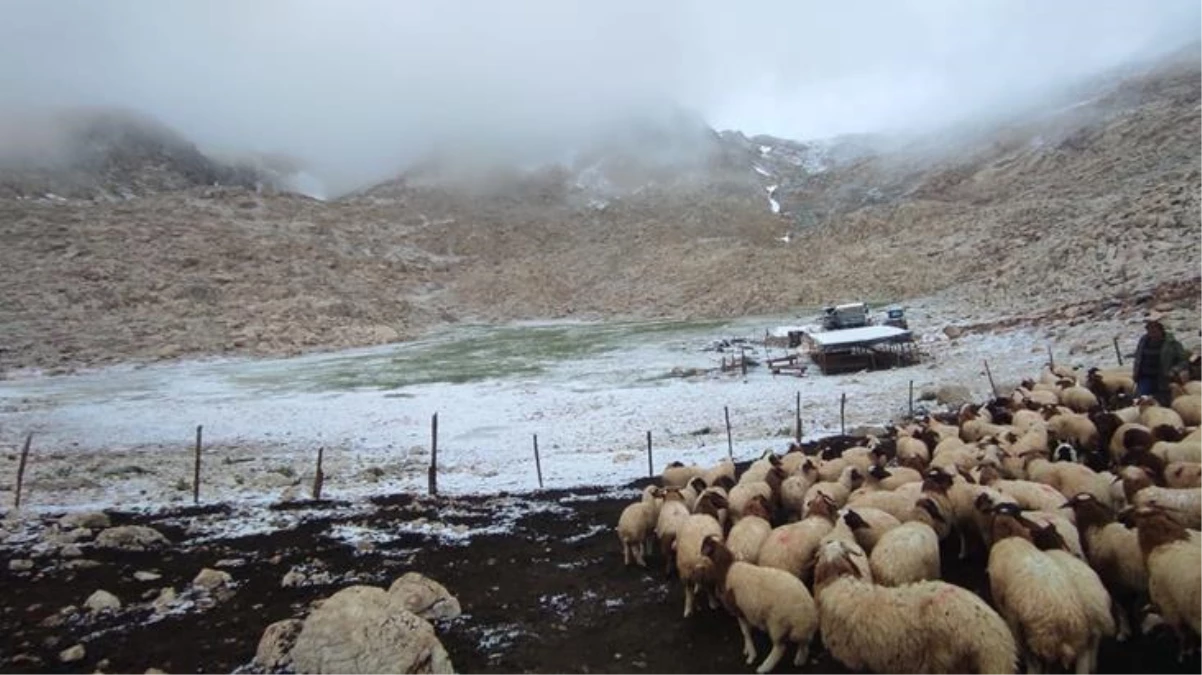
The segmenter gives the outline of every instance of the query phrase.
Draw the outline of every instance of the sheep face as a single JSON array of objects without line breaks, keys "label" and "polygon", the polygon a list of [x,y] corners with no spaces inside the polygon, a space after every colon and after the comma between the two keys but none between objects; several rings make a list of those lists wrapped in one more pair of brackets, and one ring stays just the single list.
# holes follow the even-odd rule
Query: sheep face
[{"label": "sheep face", "polygon": [[1062,442],[1054,449],[1052,457],[1054,461],[1077,462],[1078,458],[1077,450],[1070,444]]}]

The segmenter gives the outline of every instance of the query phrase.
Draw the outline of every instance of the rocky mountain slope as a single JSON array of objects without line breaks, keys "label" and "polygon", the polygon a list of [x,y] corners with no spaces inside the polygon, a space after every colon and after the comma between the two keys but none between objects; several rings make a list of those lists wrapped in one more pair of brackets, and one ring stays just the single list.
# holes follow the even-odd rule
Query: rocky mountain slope
[{"label": "rocky mountain slope", "polygon": [[1178,330],[1197,331],[1199,260],[1200,67],[1196,55],[1084,87],[1074,99],[976,128],[906,139],[863,136],[808,143],[714,131],[688,115],[630,125],[553,164],[516,168],[454,155],[431,158],[396,179],[330,202],[250,187],[255,181],[179,143],[146,142],[137,134],[107,135],[128,139],[38,183],[28,166],[0,170],[0,371],[32,365],[55,370],[87,364],[209,353],[275,353],[392,341],[448,321],[601,316],[733,316],[850,299],[887,300],[932,296],[985,323],[1017,315],[1053,316],[1068,304],[1081,316],[1125,303],[1135,310],[1169,295],[1188,306]]}]

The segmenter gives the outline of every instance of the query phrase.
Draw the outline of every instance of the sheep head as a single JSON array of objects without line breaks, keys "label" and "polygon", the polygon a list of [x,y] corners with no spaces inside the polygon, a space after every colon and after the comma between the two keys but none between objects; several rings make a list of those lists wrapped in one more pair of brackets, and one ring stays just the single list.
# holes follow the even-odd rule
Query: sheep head
[{"label": "sheep head", "polygon": [[771,505],[766,498],[761,495],[757,495],[748,501],[743,510],[743,517],[756,516],[761,518],[767,521],[771,521],[772,509]]},{"label": "sheep head", "polygon": [[806,511],[807,515],[819,515],[833,522],[837,510],[834,501],[827,495],[819,491],[806,505]]},{"label": "sheep head", "polygon": [[929,498],[920,498],[915,503],[915,507],[928,514],[934,522],[947,524],[946,518],[944,517],[935,501]]},{"label": "sheep head", "polygon": [[1032,541],[1032,534],[1027,526],[1027,522],[1022,516],[1021,509],[1018,504],[1004,502],[993,505],[990,511],[993,517],[991,529],[992,533],[992,538],[995,543],[1009,537],[1019,537]]},{"label": "sheep head", "polygon": [[842,576],[861,577],[861,572],[852,560],[850,556],[863,554],[851,548],[844,542],[836,540],[831,540],[822,545],[817,556],[817,564],[815,568],[814,585],[816,592],[827,584]]},{"label": "sheep head", "polygon": [[736,485],[736,481],[730,475],[723,475],[715,479],[712,486],[721,488],[728,492]]},{"label": "sheep head", "polygon": [[1133,520],[1138,530],[1138,537],[1141,550],[1145,556],[1160,546],[1178,541],[1189,541],[1190,537],[1187,529],[1163,510],[1154,506],[1136,508],[1132,513]]},{"label": "sheep head", "polygon": [[843,515],[843,520],[847,525],[850,528],[854,530],[868,528],[869,524],[854,510],[848,510]]},{"label": "sheep head", "polygon": [[705,490],[707,487],[705,480],[699,477],[696,477],[691,479],[688,483],[688,487],[690,487],[694,490],[699,493]]},{"label": "sheep head", "polygon": [[878,465],[873,465],[869,470],[868,475],[877,480],[883,480],[893,475],[885,468]]},{"label": "sheep head", "polygon": [[951,488],[954,482],[953,477],[941,470],[937,469],[930,469],[926,474],[922,483],[922,491],[929,491],[944,494]]},{"label": "sheep head", "polygon": [[1097,500],[1092,494],[1083,492],[1075,495],[1064,504],[1061,508],[1069,508],[1073,510],[1078,528],[1082,531],[1091,526],[1103,526],[1115,520],[1108,507]]}]

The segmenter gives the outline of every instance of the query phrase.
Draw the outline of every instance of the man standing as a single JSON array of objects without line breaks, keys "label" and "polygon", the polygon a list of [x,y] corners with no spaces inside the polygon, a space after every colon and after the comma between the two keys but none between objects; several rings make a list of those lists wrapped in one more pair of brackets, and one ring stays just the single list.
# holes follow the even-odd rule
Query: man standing
[{"label": "man standing", "polygon": [[1158,319],[1153,318],[1145,323],[1146,332],[1139,340],[1135,351],[1133,367],[1133,377],[1136,382],[1136,396],[1153,395],[1162,406],[1170,406],[1170,382],[1174,380],[1180,381],[1188,376],[1188,357],[1181,343],[1169,333]]}]

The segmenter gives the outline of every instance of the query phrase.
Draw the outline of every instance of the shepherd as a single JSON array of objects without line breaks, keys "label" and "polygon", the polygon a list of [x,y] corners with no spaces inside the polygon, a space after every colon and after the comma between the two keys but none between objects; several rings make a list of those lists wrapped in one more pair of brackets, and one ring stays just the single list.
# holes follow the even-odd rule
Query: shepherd
[{"label": "shepherd", "polygon": [[1172,334],[1167,332],[1162,322],[1153,315],[1145,324],[1145,333],[1139,340],[1135,351],[1133,365],[1133,378],[1136,383],[1136,396],[1153,396],[1163,406],[1171,406],[1170,382],[1177,381],[1183,383],[1188,380],[1189,358],[1183,346]]}]

